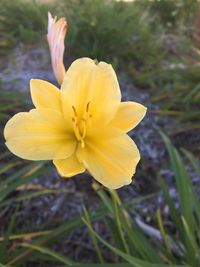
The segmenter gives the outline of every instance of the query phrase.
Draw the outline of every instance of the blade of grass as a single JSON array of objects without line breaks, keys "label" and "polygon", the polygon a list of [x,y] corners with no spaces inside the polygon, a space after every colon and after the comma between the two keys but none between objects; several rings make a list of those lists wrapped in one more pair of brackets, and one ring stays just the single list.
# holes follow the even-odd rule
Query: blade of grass
[{"label": "blade of grass", "polygon": [[108,196],[105,192],[105,191],[102,190],[102,187],[98,184],[94,182],[93,182],[92,186],[93,188],[97,193],[105,205],[112,214],[113,214],[113,207],[111,202]]},{"label": "blade of grass", "polygon": [[[180,200],[181,210],[182,213],[189,227],[192,234],[194,235],[195,225],[195,220],[193,212],[193,194],[192,196],[193,191],[192,189],[190,180],[187,173],[185,169],[185,167],[177,150],[173,147],[170,141],[164,134],[165,133],[160,132],[161,135],[164,141],[168,151],[170,158],[171,164],[173,168],[175,175],[177,188]],[[187,235],[184,228],[184,233],[182,237],[184,243],[186,248],[188,262],[192,265],[196,264],[195,263],[195,257],[194,252],[192,248],[189,244],[188,236]]]},{"label": "blade of grass", "polygon": [[191,100],[200,90],[200,83],[199,83],[190,91],[191,92],[187,94],[183,99],[183,103],[185,103]]},{"label": "blade of grass", "polygon": [[122,224],[124,228],[131,243],[131,247],[133,247],[142,258],[142,259],[146,260],[150,262],[156,262],[161,263],[163,262],[159,255],[158,251],[156,251],[153,247],[149,242],[149,241],[145,236],[140,228],[135,221],[135,220],[129,217],[128,217],[128,213],[121,207],[120,209]]},{"label": "blade of grass", "polygon": [[[27,233],[19,234],[11,235],[9,236],[9,240],[24,239],[28,238],[30,239],[40,236],[47,235],[51,232],[49,231],[38,231],[40,232]],[[5,239],[4,237],[0,237],[0,242],[4,241]]]},{"label": "blade of grass", "polygon": [[67,266],[71,266],[73,263],[74,262],[70,259],[56,252],[51,250],[51,249],[43,247],[30,244],[26,243],[22,243],[21,246],[33,249],[34,250],[38,251],[51,257],[58,261],[58,262],[66,264]]},{"label": "blade of grass", "polygon": [[177,229],[180,233],[181,234],[183,234],[183,231],[181,222],[179,214],[169,194],[169,191],[166,184],[165,183],[163,178],[159,176],[158,177],[158,181],[163,193],[164,197],[165,200],[168,206],[170,211],[170,215]]},{"label": "blade of grass", "polygon": [[[148,260],[149,259],[153,260],[152,261],[156,260],[158,262],[162,262],[161,258],[159,258],[158,253],[154,251],[149,243],[138,226],[136,228],[136,224],[135,222],[134,227],[133,231],[130,227],[123,230],[127,231],[129,239],[131,238],[133,243],[135,244],[136,252],[137,253],[141,254],[143,250],[143,257],[144,255],[147,257],[146,253],[147,254],[149,254]],[[119,249],[122,250],[122,245],[121,238],[117,230],[116,221],[111,216],[109,221],[108,218],[105,220],[113,237],[113,239],[118,246]],[[113,204],[110,199],[103,190],[102,188],[96,193],[98,193],[102,201],[102,202],[106,201],[105,206],[109,208],[107,209],[114,215],[113,213],[114,209]],[[113,196],[116,200],[116,202],[121,206],[121,210],[123,208],[119,197],[116,191],[113,190],[108,193],[113,194]],[[145,199],[141,198],[141,199],[132,201],[132,204],[137,203]],[[123,221],[123,228],[125,224],[125,221]],[[120,217],[120,221],[124,218]],[[139,244],[141,244],[140,250],[139,248]]]},{"label": "blade of grass", "polygon": [[121,238],[119,234],[117,225],[115,220],[113,220],[114,212],[114,207],[110,197],[102,187],[98,184],[94,182],[93,183],[93,188],[101,199],[102,203],[104,203],[105,207],[109,213],[109,216],[105,217],[104,220],[114,241],[118,248],[123,249],[123,244]]},{"label": "blade of grass", "polygon": [[[52,229],[48,235],[44,237],[40,237],[38,240],[34,240],[30,243],[37,246],[45,245],[43,244],[50,245],[54,243],[54,242],[64,235],[66,235],[77,229],[78,229],[84,225],[80,217],[78,216],[77,216],[72,219],[64,223],[55,229]],[[23,248],[17,251],[7,263],[9,265],[13,265],[22,266],[31,255],[34,255],[34,250],[30,248],[31,249],[27,249]],[[107,214],[107,210],[101,207],[94,209],[93,213],[91,214],[91,218],[92,220],[97,219],[99,219],[103,217]]]},{"label": "blade of grass", "polygon": [[168,242],[167,237],[164,226],[161,214],[160,209],[157,209],[156,214],[157,219],[159,227],[163,241],[164,245],[165,245],[166,249],[170,255],[172,255],[170,247]]},{"label": "blade of grass", "polygon": [[123,245],[121,241],[121,239],[118,233],[118,229],[117,228],[116,223],[117,222],[113,221],[113,217],[110,216],[110,213],[109,215],[104,217],[103,219],[109,232],[109,234],[110,234],[113,241],[115,245],[118,249],[123,250]]},{"label": "blade of grass", "polygon": [[[46,244],[46,245],[50,245],[54,243],[57,240],[64,235],[66,235],[77,229],[78,229],[84,225],[81,219],[78,216],[64,223],[55,229],[52,229],[50,233],[47,236],[38,238],[38,240],[32,240],[31,244],[40,246]],[[16,251],[10,258],[9,262],[7,264],[11,265],[22,266],[30,256],[35,254],[35,253],[32,249],[28,249],[22,248]],[[105,204],[99,204],[101,205],[97,208],[93,209],[91,213],[90,212],[91,220],[96,220],[101,219],[110,214],[110,210],[105,208]],[[137,204],[154,196],[154,194],[151,194],[153,195],[137,198],[135,199],[126,204],[127,208],[130,205]],[[110,201],[108,197],[106,198]],[[99,191],[102,189],[98,189]]]},{"label": "blade of grass", "polygon": [[34,162],[30,164],[29,165],[24,167],[17,171],[12,175],[7,178],[7,179],[0,181],[0,187],[3,187],[5,184],[5,186],[9,184],[7,183],[9,183],[25,174],[28,171],[32,168],[36,167],[37,165],[38,167],[38,162]]},{"label": "blade of grass", "polygon": [[[89,227],[94,234],[97,238],[100,241],[107,247],[112,251],[134,266],[137,267],[168,267],[180,267],[179,265],[175,265],[157,264],[152,264],[148,262],[138,259],[127,254],[123,252],[111,245],[95,232],[90,225],[86,222],[84,218],[82,218],[83,222],[85,223],[87,227]],[[185,266],[189,267],[189,265],[184,266],[187,267]]]},{"label": "blade of grass", "polygon": [[3,167],[1,167],[0,171],[0,175],[14,167],[15,167],[21,163],[19,162],[12,162],[14,163],[4,164],[3,163]]},{"label": "blade of grass", "polygon": [[50,166],[41,166],[36,172],[32,174],[25,177],[23,177],[20,179],[18,179],[7,187],[7,188],[2,191],[0,191],[0,202],[4,200],[8,195],[20,185],[30,181],[42,174],[49,171],[50,170]]},{"label": "blade of grass", "polygon": [[120,238],[123,245],[124,251],[125,252],[129,255],[130,255],[130,251],[128,245],[124,236],[123,230],[122,227],[120,220],[118,206],[120,203],[119,197],[118,197],[117,193],[113,190],[109,190],[110,193],[113,201],[114,209],[114,220],[116,223],[118,231],[119,238]]},{"label": "blade of grass", "polygon": [[182,161],[178,152],[172,145],[169,139],[161,132],[160,132],[167,148],[170,158],[170,159],[175,175],[177,187],[180,199],[180,202],[182,210],[183,215],[189,225],[191,229],[194,229],[194,219],[192,211],[191,200],[191,190],[189,180],[189,178],[186,172],[185,167]]},{"label": "blade of grass", "polygon": [[182,219],[183,225],[185,229],[189,242],[189,244],[193,250],[194,260],[197,259],[198,259],[198,264],[196,261],[195,266],[200,264],[200,249],[197,244],[193,234],[190,229],[187,223],[187,222],[183,216],[180,218]]},{"label": "blade of grass", "polygon": [[193,154],[188,151],[184,149],[182,149],[182,150],[188,159],[189,159],[197,173],[200,179],[200,163],[193,155]]},{"label": "blade of grass", "polygon": [[[92,233],[88,227],[89,233],[91,238],[96,252],[99,259],[100,263],[104,263],[104,259],[102,254],[101,251],[100,246],[99,248],[98,242],[95,235],[94,236],[93,231]],[[84,206],[83,209],[84,218],[91,227],[93,227],[90,225],[92,225],[90,216],[86,208]]]},{"label": "blade of grass", "polygon": [[16,203],[33,198],[37,197],[42,195],[51,194],[68,193],[73,194],[76,192],[74,190],[56,189],[43,189],[45,190],[41,190],[34,192],[30,192],[22,194],[18,197],[14,197],[7,200],[5,200],[0,203],[0,207],[6,206],[11,204]]},{"label": "blade of grass", "polygon": [[7,253],[7,247],[10,239],[9,238],[13,229],[15,222],[18,210],[18,207],[17,207],[14,213],[11,218],[10,222],[8,226],[8,228],[2,244],[0,247],[0,258],[1,262],[5,262],[6,257]]},{"label": "blade of grass", "polygon": [[[104,218],[104,220],[109,229],[114,241],[116,244],[118,248],[127,250],[128,248],[127,244],[125,244],[124,238],[122,232],[121,227],[119,224],[119,219],[116,220],[115,221],[117,215],[116,206],[114,203],[114,199],[112,203],[110,196],[108,196],[112,194],[109,191],[109,195],[107,194],[105,190],[103,190],[101,186],[100,187],[97,183],[93,183],[93,187],[99,196],[101,200],[105,205],[105,208],[108,209],[109,213],[109,216]],[[119,202],[119,198],[117,198],[118,203]],[[113,219],[113,215],[114,217],[115,219]]]}]

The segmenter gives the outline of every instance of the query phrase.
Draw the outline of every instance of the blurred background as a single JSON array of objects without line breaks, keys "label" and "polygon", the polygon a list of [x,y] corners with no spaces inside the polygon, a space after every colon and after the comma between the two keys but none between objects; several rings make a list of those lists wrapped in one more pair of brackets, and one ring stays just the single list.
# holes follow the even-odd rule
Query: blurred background
[{"label": "blurred background", "polygon": [[[200,266],[200,167],[199,163],[200,151],[200,5],[197,0],[144,0],[126,1],[104,0],[47,0],[43,1],[17,0],[0,0],[0,266],[35,266],[39,267],[76,265],[86,263],[91,266],[122,263],[137,267],[170,266]],[[124,101],[136,101],[148,107],[148,112],[142,123],[129,133],[138,146],[141,153],[141,160],[132,184],[116,191],[107,190],[99,185],[88,175],[84,174],[68,179],[60,178],[51,162],[32,162],[19,159],[10,153],[4,145],[3,129],[7,120],[17,112],[30,110],[32,106],[29,89],[30,78],[43,79],[57,85],[51,67],[49,51],[46,39],[48,10],[58,17],[65,16],[68,22],[65,53],[65,66],[68,67],[77,57],[89,57],[112,64],[117,73]]]}]

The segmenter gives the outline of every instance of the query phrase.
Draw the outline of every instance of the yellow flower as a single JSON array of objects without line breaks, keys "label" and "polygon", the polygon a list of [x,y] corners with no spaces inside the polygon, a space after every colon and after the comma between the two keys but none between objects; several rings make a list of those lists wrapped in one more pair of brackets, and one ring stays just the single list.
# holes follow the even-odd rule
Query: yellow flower
[{"label": "yellow flower", "polygon": [[130,183],[140,157],[137,147],[130,137],[126,133],[136,126],[142,119],[146,113],[146,109],[143,105],[133,102],[127,102],[121,103],[121,94],[118,82],[112,66],[103,62],[98,63],[88,58],[82,58],[73,62],[66,73],[60,90],[53,85],[43,80],[31,80],[30,85],[32,98],[35,108],[27,112],[22,112],[17,114],[9,120],[5,127],[4,133],[7,147],[16,155],[22,158],[30,160],[52,160],[60,174],[65,177],[69,177],[83,172],[87,169],[95,179],[108,188],[115,189]]}]

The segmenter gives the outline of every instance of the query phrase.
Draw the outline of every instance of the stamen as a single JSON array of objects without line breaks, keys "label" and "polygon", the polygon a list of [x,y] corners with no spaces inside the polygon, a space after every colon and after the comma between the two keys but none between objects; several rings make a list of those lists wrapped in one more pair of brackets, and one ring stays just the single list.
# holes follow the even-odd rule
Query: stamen
[{"label": "stamen", "polygon": [[90,102],[88,102],[86,108],[86,112],[88,113],[89,112]]},{"label": "stamen", "polygon": [[87,120],[83,118],[81,121],[83,122],[83,129],[82,134],[82,138],[85,138],[86,134],[87,126]]},{"label": "stamen", "polygon": [[84,117],[78,119],[78,115],[75,107],[73,105],[72,107],[74,115],[72,118],[73,127],[74,133],[77,139],[81,144],[81,147],[84,148],[85,146],[84,138],[86,137],[87,129],[89,125],[91,116],[91,114],[89,114],[90,102],[88,102],[86,106],[85,113]]},{"label": "stamen", "polygon": [[76,110],[74,106],[72,106],[73,111],[76,118],[77,118],[77,114]]}]

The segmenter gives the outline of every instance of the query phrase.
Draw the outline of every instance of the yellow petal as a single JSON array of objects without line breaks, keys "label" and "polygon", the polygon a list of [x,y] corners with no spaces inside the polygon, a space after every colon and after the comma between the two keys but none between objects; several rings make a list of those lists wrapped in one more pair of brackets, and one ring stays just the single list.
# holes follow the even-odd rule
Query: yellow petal
[{"label": "yellow petal", "polygon": [[67,23],[65,19],[66,18],[60,18],[57,22],[55,16],[54,20],[50,12],[48,12],[48,29],[47,38],[50,50],[51,60],[53,70],[56,78],[59,84],[62,84],[64,78],[65,72],[65,68],[63,62],[64,49],[65,49],[64,41],[67,30]]},{"label": "yellow petal", "polygon": [[14,154],[22,158],[30,160],[42,160],[59,159],[63,159],[70,156],[73,152],[75,148],[76,144],[72,134],[69,131],[65,125],[64,120],[62,114],[53,110],[44,109],[38,110],[34,109],[29,112],[22,112],[17,114],[10,119],[7,123],[4,130],[4,135],[6,140],[6,144],[10,151]]},{"label": "yellow petal", "polygon": [[130,137],[124,133],[115,130],[116,131],[110,130],[112,133],[108,137],[106,133],[103,139],[103,133],[102,138],[94,139],[90,138],[86,143],[84,148],[79,147],[77,153],[78,158],[84,165],[92,175],[95,179],[105,186],[112,189],[116,189],[131,183],[132,177],[135,172],[137,163],[139,162],[140,156],[139,152],[135,144]]},{"label": "yellow petal", "polygon": [[[72,64],[66,73],[64,79],[61,89],[63,104],[64,107],[73,105],[76,108],[78,116],[82,116],[86,110],[88,103],[90,103],[89,111],[92,116],[92,121],[97,121],[102,123],[106,123],[111,120],[114,116],[120,103],[121,95],[119,86],[116,75],[111,65],[104,62],[96,63],[95,61],[89,58],[82,58],[73,62]],[[69,115],[68,110],[65,116]]]},{"label": "yellow petal", "polygon": [[66,177],[70,177],[84,172],[85,170],[84,165],[78,161],[77,157],[76,156],[74,152],[69,158],[63,159],[58,159],[53,161],[54,165],[56,166],[57,170],[61,176]]},{"label": "yellow petal", "polygon": [[144,118],[145,114],[146,114],[147,108],[140,104],[135,102],[123,102],[125,103],[121,103],[115,116],[112,122],[111,121],[111,125],[116,127],[126,132],[130,131],[132,129],[138,125],[140,121]]},{"label": "yellow petal", "polygon": [[45,108],[54,109],[60,111],[61,111],[61,93],[59,89],[52,84],[48,82],[42,80],[36,79],[32,79],[30,82],[30,86],[32,101],[36,108]]}]

